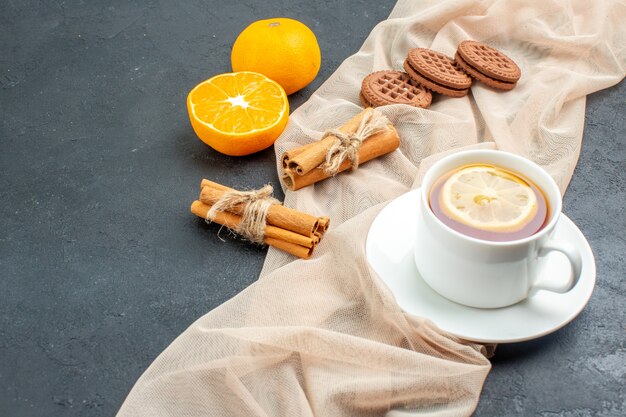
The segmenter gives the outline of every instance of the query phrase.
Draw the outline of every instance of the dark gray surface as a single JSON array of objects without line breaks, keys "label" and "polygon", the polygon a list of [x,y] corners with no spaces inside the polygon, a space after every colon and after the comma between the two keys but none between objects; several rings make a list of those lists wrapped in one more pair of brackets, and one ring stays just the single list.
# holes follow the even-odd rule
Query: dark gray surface
[{"label": "dark gray surface", "polygon": [[[272,149],[250,157],[232,158],[217,154],[195,138],[184,107],[186,94],[197,82],[229,69],[230,48],[237,34],[252,20],[276,16],[294,17],[308,24],[318,36],[323,58],[322,70],[311,86],[289,98],[293,109],[300,105],[343,60],[358,49],[373,26],[388,15],[392,2],[269,1],[265,2],[216,2],[36,1],[0,0],[0,198],[0,417],[114,415],[132,385],[154,358],[194,320],[239,292],[256,279],[266,251],[231,239],[218,241],[215,226],[207,226],[188,213],[188,205],[198,191],[198,182],[203,176],[241,187],[257,187],[269,181],[277,185]],[[589,97],[583,153],[565,201],[565,211],[589,238],[597,258],[598,284],[590,304],[575,322],[553,335],[532,342],[500,346],[477,411],[478,416],[532,415],[551,416],[617,416],[626,413],[625,294],[626,214],[626,129],[624,119],[626,88],[622,85]]]}]

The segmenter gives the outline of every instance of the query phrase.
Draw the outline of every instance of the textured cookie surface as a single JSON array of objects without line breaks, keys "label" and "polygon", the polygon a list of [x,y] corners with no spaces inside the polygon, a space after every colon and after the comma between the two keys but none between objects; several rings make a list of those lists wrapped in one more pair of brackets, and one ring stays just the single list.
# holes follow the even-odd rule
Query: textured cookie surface
[{"label": "textured cookie surface", "polygon": [[442,85],[430,80],[423,76],[412,67],[407,58],[404,62],[403,66],[406,72],[417,82],[427,88],[438,93],[453,97],[462,97],[468,94],[469,88],[461,89],[455,89]]},{"label": "textured cookie surface", "polygon": [[394,104],[406,104],[417,107],[428,108],[432,100],[432,96],[430,92],[421,86],[405,73],[400,71],[377,71],[366,76],[362,82],[360,99],[362,103],[371,105],[373,107]]},{"label": "textured cookie surface", "polygon": [[515,87],[517,83],[513,82],[506,82],[494,79],[487,76],[483,74],[464,61],[457,51],[455,55],[455,59],[458,65],[465,71],[473,77],[478,80],[491,87],[503,90],[511,90]]},{"label": "textured cookie surface", "polygon": [[424,48],[415,48],[409,51],[407,58],[408,63],[416,72],[420,73],[423,77],[443,86],[458,90],[466,89],[470,87],[472,82],[470,77],[456,66],[454,61],[450,58],[438,52]]},{"label": "textured cookie surface", "polygon": [[513,60],[501,52],[487,45],[480,42],[469,40],[459,43],[457,52],[460,57],[468,64],[478,71],[496,80],[512,83],[517,82],[521,76],[521,70]]}]

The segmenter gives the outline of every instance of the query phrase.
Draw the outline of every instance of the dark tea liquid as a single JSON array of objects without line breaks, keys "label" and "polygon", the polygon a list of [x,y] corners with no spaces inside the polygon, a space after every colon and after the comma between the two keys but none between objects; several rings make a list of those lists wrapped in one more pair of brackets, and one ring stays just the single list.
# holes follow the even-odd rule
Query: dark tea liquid
[{"label": "dark tea liquid", "polygon": [[530,187],[536,198],[537,204],[537,209],[532,218],[523,224],[517,229],[513,230],[499,231],[487,230],[473,227],[450,217],[441,207],[441,193],[445,183],[453,174],[472,165],[468,165],[457,168],[443,175],[434,182],[429,195],[429,204],[432,211],[436,217],[449,227],[458,232],[474,238],[491,241],[510,241],[522,239],[533,235],[542,229],[546,225],[549,218],[549,207],[548,202],[542,190],[530,180],[519,174],[508,169],[486,164],[479,164],[482,166],[490,166],[514,176],[520,179]]}]

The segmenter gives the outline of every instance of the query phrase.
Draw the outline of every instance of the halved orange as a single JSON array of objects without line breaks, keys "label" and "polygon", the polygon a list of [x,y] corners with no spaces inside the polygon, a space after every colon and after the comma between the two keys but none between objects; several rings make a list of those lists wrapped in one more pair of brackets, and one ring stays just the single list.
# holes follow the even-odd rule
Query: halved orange
[{"label": "halved orange", "polygon": [[217,75],[199,84],[191,90],[186,101],[192,127],[201,140],[219,152],[234,156],[248,155],[271,146],[283,131],[288,121],[289,105],[285,92],[279,84],[260,74],[251,72],[238,72]]}]

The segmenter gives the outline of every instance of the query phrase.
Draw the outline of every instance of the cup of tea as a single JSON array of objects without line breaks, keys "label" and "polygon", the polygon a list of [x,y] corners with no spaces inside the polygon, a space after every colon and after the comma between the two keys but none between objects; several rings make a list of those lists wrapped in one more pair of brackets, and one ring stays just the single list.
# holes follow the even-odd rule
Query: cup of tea
[{"label": "cup of tea", "polygon": [[[417,268],[424,281],[439,294],[457,303],[478,308],[497,308],[512,305],[525,299],[541,289],[561,293],[569,292],[578,282],[582,267],[580,250],[568,242],[554,239],[553,234],[562,209],[562,200],[558,186],[549,174],[537,164],[523,157],[502,151],[486,150],[469,150],[450,155],[435,163],[427,172],[421,186],[416,245],[414,255]],[[539,265],[540,259],[553,251],[561,252],[569,259],[572,271],[563,271],[563,277],[541,277]]]}]

